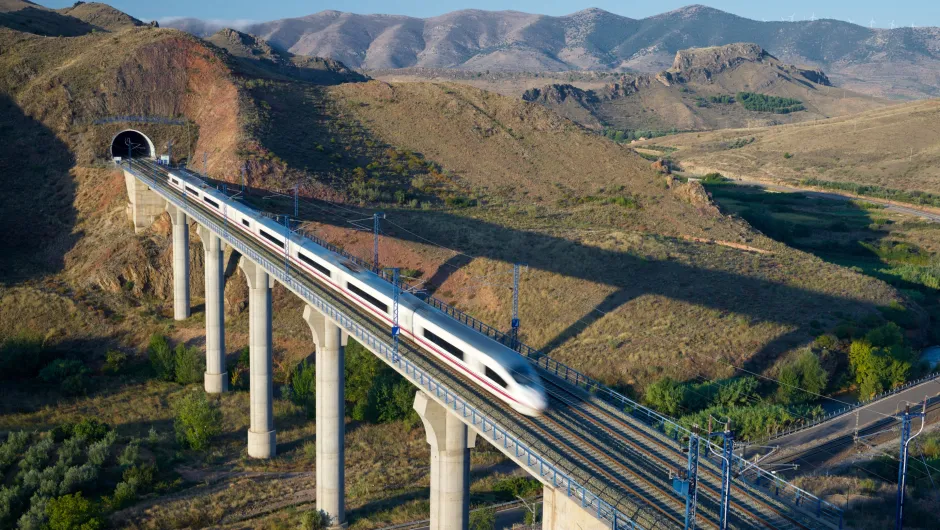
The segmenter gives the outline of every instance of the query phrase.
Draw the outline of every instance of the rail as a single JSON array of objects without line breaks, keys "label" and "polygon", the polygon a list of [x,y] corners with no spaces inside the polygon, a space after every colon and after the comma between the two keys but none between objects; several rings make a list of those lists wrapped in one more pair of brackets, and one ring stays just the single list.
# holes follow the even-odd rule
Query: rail
[{"label": "rail", "polygon": [[[338,323],[342,328],[415,385],[430,395],[435,396],[494,445],[512,453],[516,459],[524,462],[529,471],[579,503],[586,510],[615,530],[627,529],[634,530],[643,528],[631,518],[624,514],[556,467],[515,436],[469,404],[456,393],[447,388],[405,357],[396,353],[395,349],[294,278],[289,269],[285,270],[284,263],[275,263],[263,256],[239,239],[231,236],[226,228],[193,208],[187,201],[181,200],[171,193],[161,193],[165,199],[207,228],[213,231],[244,256],[248,257],[309,303]],[[162,190],[160,183],[142,170],[137,169],[129,162],[125,168],[152,189]]]},{"label": "rail", "polygon": [[[414,292],[417,297],[456,320],[513,349],[544,370],[610,403],[679,444],[691,435],[691,431],[668,416],[659,413],[621,394],[573,368],[552,358],[546,354],[515,339],[511,335],[483,322],[439,299],[422,292]],[[776,475],[751,464],[738,455],[733,455],[733,463],[737,469],[750,469],[748,474],[739,476],[739,480],[748,481],[755,487],[768,489],[777,499],[789,499],[798,507],[810,506],[817,517],[830,519],[842,529],[844,521],[844,514],[842,509],[784,480]],[[314,235],[305,233],[305,237],[367,269],[374,270],[373,264]],[[710,446],[720,453],[721,449],[708,439],[702,451],[703,458],[708,459]],[[389,282],[393,282],[392,275],[380,269],[374,272]],[[410,286],[402,279],[398,286],[404,290]],[[202,176],[186,170],[189,174],[204,180]]]}]

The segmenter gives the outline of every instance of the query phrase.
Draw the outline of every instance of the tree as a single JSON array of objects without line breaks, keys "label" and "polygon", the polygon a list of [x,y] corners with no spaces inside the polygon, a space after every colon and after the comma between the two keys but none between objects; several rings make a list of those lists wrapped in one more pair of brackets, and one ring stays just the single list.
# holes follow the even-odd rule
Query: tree
[{"label": "tree", "polygon": [[496,514],[494,508],[486,507],[474,511],[470,513],[469,526],[470,530],[492,530],[495,528],[496,520]]},{"label": "tree", "polygon": [[160,334],[155,334],[151,337],[148,349],[148,357],[155,374],[157,378],[166,381],[173,381],[175,378],[176,364],[176,357],[174,352],[170,347],[167,338]]},{"label": "tree", "polygon": [[174,355],[175,377],[176,382],[185,385],[196,383],[202,381],[205,370],[205,357],[199,349],[194,347],[188,347],[184,344],[180,342],[175,349]]},{"label": "tree", "polygon": [[188,392],[175,403],[176,413],[174,423],[178,441],[194,450],[200,451],[208,448],[210,439],[221,432],[223,419],[221,411],[216,403],[210,400],[203,391],[200,389]]},{"label": "tree", "polygon": [[291,373],[291,400],[299,406],[304,406],[308,416],[312,416],[310,403],[314,403],[316,384],[316,374],[315,365],[310,365],[306,359]]},{"label": "tree", "polygon": [[46,506],[46,513],[48,517],[48,529],[53,530],[97,530],[104,527],[104,523],[99,514],[97,507],[90,501],[83,498],[82,494],[79,492],[74,494],[66,495],[49,500]]},{"label": "tree", "polygon": [[669,377],[664,377],[647,387],[644,397],[646,403],[656,410],[663,413],[675,416],[679,412],[685,397],[685,390],[681,384]]},{"label": "tree", "polygon": [[822,393],[828,384],[829,375],[823,367],[816,353],[811,350],[805,350],[796,358],[789,362],[782,368],[778,377],[779,384],[777,392],[777,398],[779,402],[787,404],[801,403],[814,400],[816,395]]}]

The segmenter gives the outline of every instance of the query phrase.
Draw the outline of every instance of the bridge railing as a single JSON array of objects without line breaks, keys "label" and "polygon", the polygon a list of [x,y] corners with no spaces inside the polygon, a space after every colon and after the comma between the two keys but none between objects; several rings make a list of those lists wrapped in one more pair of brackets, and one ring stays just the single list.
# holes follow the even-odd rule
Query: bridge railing
[{"label": "bridge railing", "polygon": [[[546,354],[523,343],[511,335],[485,323],[441,300],[425,293],[415,292],[418,297],[456,320],[513,349],[544,370],[606,401],[672,440],[678,445],[691,436],[691,431],[668,416],[659,413],[627,397],[573,368],[550,357]],[[818,518],[826,518],[841,528],[843,523],[843,510],[792,484],[767,471],[753,466],[738,455],[733,455],[734,463],[738,469],[751,469],[750,476],[754,477],[750,484],[770,492],[781,501],[788,501],[799,507],[812,506]],[[304,234],[307,238],[367,269],[374,269],[373,264],[312,234]],[[707,439],[702,455],[707,458],[709,447],[722,452],[715,444]],[[375,272],[391,283],[392,275],[381,269]],[[408,285],[402,280],[398,286],[407,291]]]},{"label": "bridge railing", "polygon": [[[585,509],[607,524],[614,530],[634,530],[653,527],[656,519],[650,518],[652,523],[644,526],[605,501],[543,457],[519,438],[468,403],[459,395],[432,377],[404,356],[397,354],[394,348],[318,295],[302,282],[297,280],[283,262],[274,262],[263,256],[239,239],[231,236],[226,227],[206,216],[172,194],[162,194],[165,199],[184,211],[197,222],[224,238],[226,242],[263,268],[283,284],[337,323],[360,343],[372,351],[423,391],[436,397],[494,444],[513,454],[517,460],[521,460],[529,471],[579,503]],[[162,185],[146,169],[129,164],[125,168],[153,189],[161,191]]]}]

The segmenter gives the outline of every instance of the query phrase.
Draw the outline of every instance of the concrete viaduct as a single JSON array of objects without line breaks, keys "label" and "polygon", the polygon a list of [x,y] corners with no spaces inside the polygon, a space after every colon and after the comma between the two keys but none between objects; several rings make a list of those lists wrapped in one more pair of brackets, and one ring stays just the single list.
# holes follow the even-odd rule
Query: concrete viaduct
[{"label": "concrete viaduct", "polygon": [[[543,530],[635,529],[701,527],[717,528],[721,462],[706,450],[700,454],[701,478],[694,498],[673,490],[673,475],[690,461],[682,446],[688,430],[522,344],[523,354],[534,360],[560,397],[559,410],[536,420],[507,414],[505,406],[439,365],[436,359],[403,341],[401,356],[392,346],[388,328],[361,316],[361,311],[301,272],[285,265],[285,259],[246,237],[167,184],[168,170],[153,160],[153,148],[121,163],[129,200],[127,211],[136,233],[144,230],[166,211],[172,222],[174,318],[182,321],[190,316],[189,224],[194,223],[205,254],[206,393],[226,393],[229,377],[225,370],[224,274],[223,251],[229,245],[241,255],[239,265],[249,287],[250,397],[250,425],[247,435],[248,456],[263,459],[276,456],[277,438],[273,410],[272,350],[272,290],[275,280],[306,302],[303,314],[316,349],[316,500],[318,509],[330,515],[332,529],[345,527],[344,452],[344,350],[350,335],[418,388],[413,406],[422,420],[430,450],[430,529],[439,530],[467,529],[469,520],[469,452],[481,436],[543,484]],[[730,526],[736,528],[842,528],[842,510],[735,456],[731,465],[740,470],[730,489]],[[486,335],[496,330],[450,308],[429,303]],[[689,511],[689,497],[698,499],[698,510]],[[586,388],[592,397],[576,397]]]},{"label": "concrete viaduct", "polygon": [[[206,353],[205,392],[217,394],[228,391],[229,375],[225,372],[224,265],[225,235],[214,226],[198,223],[185,209],[168,198],[166,192],[141,180],[141,171],[124,166],[124,173],[129,202],[127,210],[136,232],[144,231],[159,216],[167,212],[172,223],[174,319],[184,320],[190,317],[190,223],[194,222],[205,253],[205,305]],[[309,326],[315,348],[316,382],[316,507],[329,515],[332,529],[346,527],[344,500],[344,350],[350,335],[334,315],[315,305],[307,305],[302,316]],[[424,425],[431,454],[430,491],[430,529],[435,530],[467,529],[469,521],[470,449],[475,446],[479,425],[493,435],[493,427],[470,421],[466,415],[454,410],[457,404],[446,392],[427,392],[419,388],[413,405]],[[247,435],[247,451],[250,458],[266,459],[276,456],[276,430],[273,409],[272,348],[272,290],[275,279],[264,260],[254,261],[249,252],[242,254],[238,265],[249,286],[250,402],[250,425]],[[554,487],[547,485],[544,492],[543,528],[547,530],[579,527],[586,530],[611,528],[610,513],[598,520],[598,514],[613,509],[598,504],[600,500],[582,491],[576,501],[565,494],[555,495]],[[531,466],[534,455],[527,455],[517,447],[508,446],[517,462],[524,458]],[[616,528],[636,528],[625,516]],[[374,351],[375,347],[364,341],[365,346]],[[477,428],[468,430],[468,423]]]}]

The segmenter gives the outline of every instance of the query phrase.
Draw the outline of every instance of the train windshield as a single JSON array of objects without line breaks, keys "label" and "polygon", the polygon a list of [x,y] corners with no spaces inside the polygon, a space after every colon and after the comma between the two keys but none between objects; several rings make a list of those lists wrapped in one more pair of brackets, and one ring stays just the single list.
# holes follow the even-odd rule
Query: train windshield
[{"label": "train windshield", "polygon": [[513,364],[507,367],[514,380],[522,386],[535,387],[539,387],[539,379],[537,374],[529,363],[519,358],[519,362]]}]

